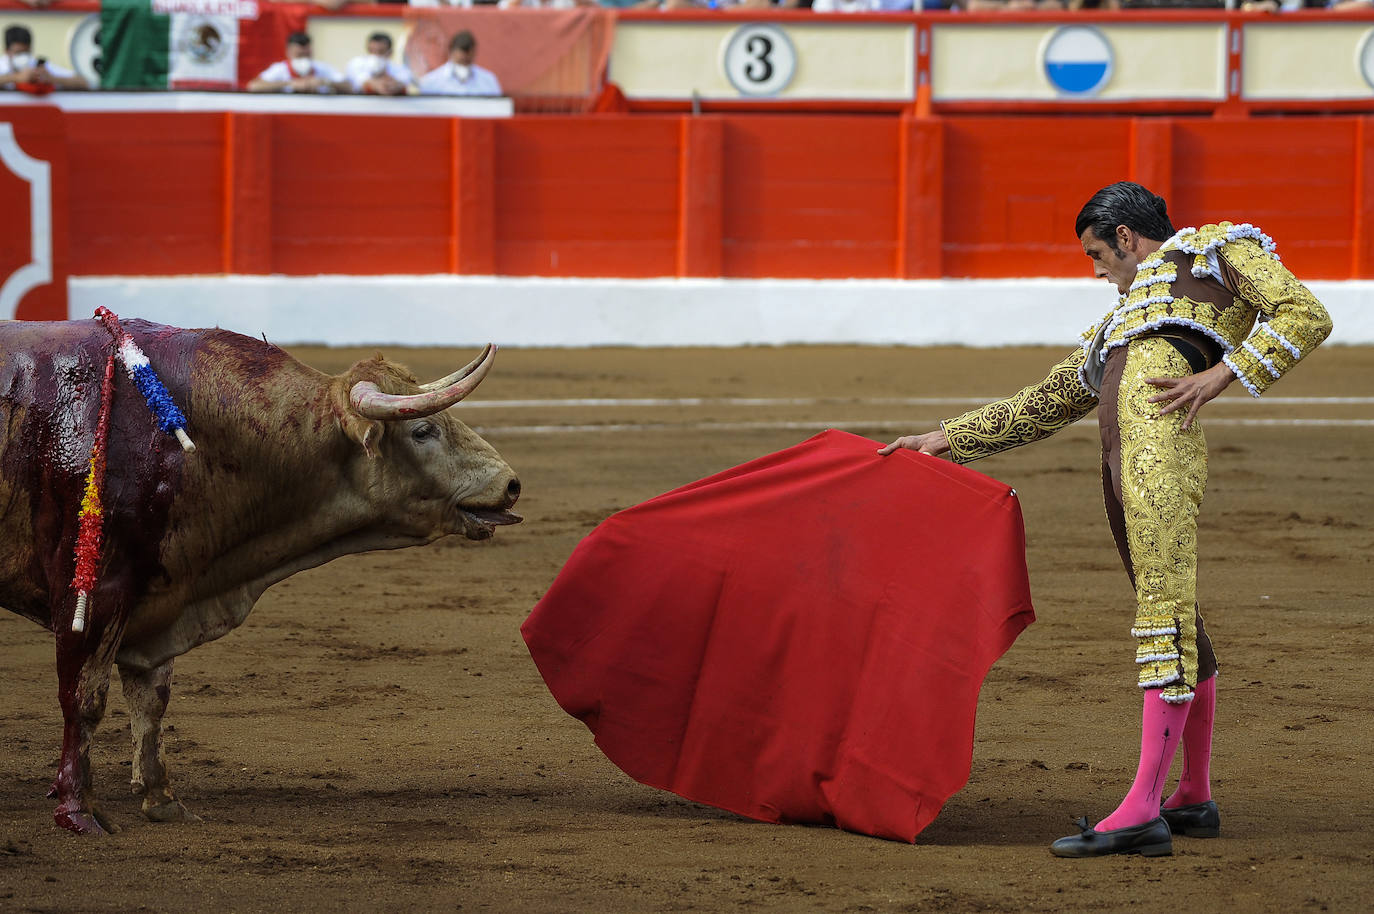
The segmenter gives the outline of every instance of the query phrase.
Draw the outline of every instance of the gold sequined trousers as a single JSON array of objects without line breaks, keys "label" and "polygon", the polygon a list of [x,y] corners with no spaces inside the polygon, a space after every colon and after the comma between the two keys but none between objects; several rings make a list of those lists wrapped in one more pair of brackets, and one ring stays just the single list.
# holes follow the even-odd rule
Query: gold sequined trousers
[{"label": "gold sequined trousers", "polygon": [[1196,420],[1188,431],[1181,429],[1185,408],[1155,419],[1161,405],[1147,399],[1163,390],[1145,381],[1152,377],[1180,377],[1192,373],[1187,361],[1167,340],[1157,337],[1138,338],[1109,352],[1099,403],[1099,421],[1103,450],[1103,476],[1106,510],[1113,535],[1136,594],[1136,612],[1131,631],[1136,643],[1136,658],[1141,688],[1163,688],[1165,700],[1177,703],[1191,699],[1194,685],[1216,673],[1216,660],[1196,603],[1197,519],[1207,480],[1207,449],[1202,430]]}]

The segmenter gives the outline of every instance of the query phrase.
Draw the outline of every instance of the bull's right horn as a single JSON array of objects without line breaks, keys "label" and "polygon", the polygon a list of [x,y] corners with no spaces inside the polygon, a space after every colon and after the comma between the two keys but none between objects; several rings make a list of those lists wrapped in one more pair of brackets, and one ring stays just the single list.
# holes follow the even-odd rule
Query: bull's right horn
[{"label": "bull's right horn", "polygon": [[456,373],[458,379],[443,387],[409,395],[388,394],[380,391],[375,383],[368,381],[355,382],[350,391],[350,402],[360,415],[366,418],[382,420],[416,419],[431,415],[446,409],[464,398],[478,386],[490,369],[494,361],[496,347],[489,343],[478,360]]}]

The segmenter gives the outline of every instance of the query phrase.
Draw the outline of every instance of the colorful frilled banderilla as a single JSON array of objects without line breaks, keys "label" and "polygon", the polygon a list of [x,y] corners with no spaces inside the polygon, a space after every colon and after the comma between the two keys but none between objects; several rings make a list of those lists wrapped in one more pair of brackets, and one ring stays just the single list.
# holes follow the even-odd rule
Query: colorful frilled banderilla
[{"label": "colorful frilled banderilla", "polygon": [[97,569],[101,548],[103,512],[101,491],[104,486],[106,443],[113,387],[115,356],[112,352],[107,360],[102,385],[100,410],[95,438],[89,460],[87,478],[81,505],[76,546],[76,566],[71,588],[77,592],[76,608],[72,623],[72,631],[79,632],[84,630],[89,595],[96,583]]},{"label": "colorful frilled banderilla", "polygon": [[185,452],[194,452],[195,446],[185,431],[186,420],[173,401],[169,393],[152,368],[147,357],[120,324],[117,316],[107,308],[98,307],[94,313],[114,338],[118,348],[118,355],[128,374],[143,395],[163,432],[167,434],[174,434]]},{"label": "colorful frilled banderilla", "polygon": [[176,406],[166,388],[153,370],[147,357],[120,324],[117,315],[102,306],[94,313],[114,338],[116,350],[107,360],[102,385],[99,418],[88,466],[88,472],[81,505],[76,546],[76,566],[71,588],[78,594],[71,631],[84,631],[90,594],[95,587],[101,552],[103,519],[102,492],[104,485],[109,418],[112,404],[115,359],[117,354],[130,377],[143,395],[163,432],[176,436],[185,452],[194,452],[195,446],[185,431],[186,419]]}]

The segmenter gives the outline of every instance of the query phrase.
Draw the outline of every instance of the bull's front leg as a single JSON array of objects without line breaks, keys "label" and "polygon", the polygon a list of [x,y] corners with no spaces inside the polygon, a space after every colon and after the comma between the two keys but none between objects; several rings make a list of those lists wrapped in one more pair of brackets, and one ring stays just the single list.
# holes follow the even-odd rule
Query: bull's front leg
[{"label": "bull's front leg", "polygon": [[162,722],[170,697],[170,685],[174,660],[169,660],[161,665],[144,671],[121,664],[119,670],[123,692],[128,706],[133,747],[131,786],[135,794],[142,795],[142,811],[148,819],[158,822],[200,821],[172,793],[162,747]]},{"label": "bull's front leg", "polygon": [[98,809],[93,791],[89,757],[91,741],[104,713],[113,659],[124,625],[124,613],[118,613],[114,619],[92,620],[86,632],[74,633],[66,626],[59,624],[56,640],[59,698],[64,720],[63,742],[54,791],[59,803],[53,814],[57,824],[79,834],[105,834],[119,830]]}]

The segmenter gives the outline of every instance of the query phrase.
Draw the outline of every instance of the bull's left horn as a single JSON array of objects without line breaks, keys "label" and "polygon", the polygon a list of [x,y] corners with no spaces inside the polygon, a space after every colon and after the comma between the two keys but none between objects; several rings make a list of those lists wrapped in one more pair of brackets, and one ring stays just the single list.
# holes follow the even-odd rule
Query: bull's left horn
[{"label": "bull's left horn", "polygon": [[379,390],[375,383],[368,381],[355,382],[350,391],[350,402],[360,415],[370,419],[393,420],[422,418],[444,410],[466,397],[479,385],[493,365],[496,347],[490,343],[479,361],[458,379],[443,388],[410,395],[387,394]]},{"label": "bull's left horn", "polygon": [[420,385],[420,390],[425,393],[443,389],[465,378],[470,374],[486,359],[493,348],[495,344],[488,344],[476,358],[460,369],[440,379]]}]

